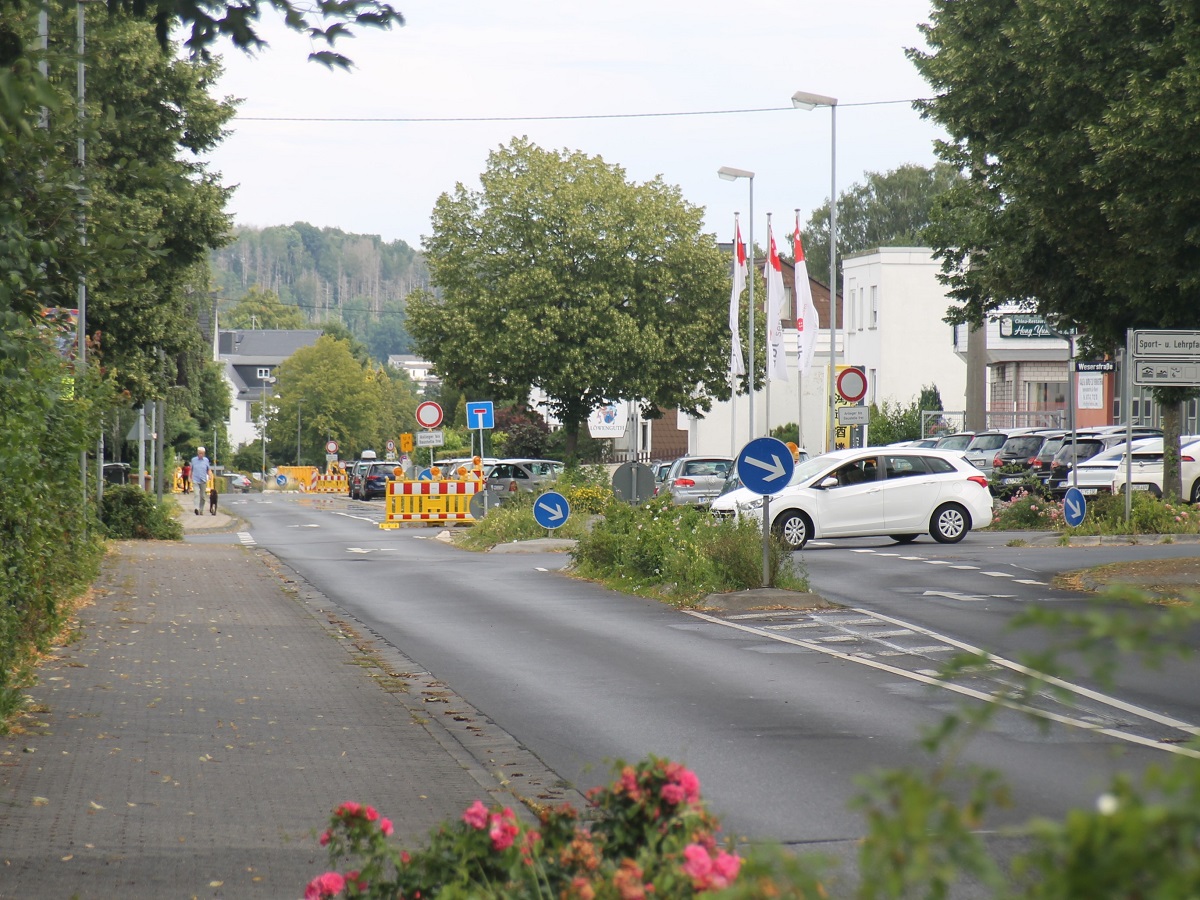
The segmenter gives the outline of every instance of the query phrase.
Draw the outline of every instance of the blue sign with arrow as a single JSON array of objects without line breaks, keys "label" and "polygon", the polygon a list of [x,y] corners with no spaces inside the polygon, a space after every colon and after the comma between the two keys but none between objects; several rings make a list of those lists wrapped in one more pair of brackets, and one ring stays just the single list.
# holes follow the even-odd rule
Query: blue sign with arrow
[{"label": "blue sign with arrow", "polygon": [[762,437],[751,441],[743,447],[736,460],[737,473],[744,486],[755,493],[764,495],[774,493],[788,484],[794,471],[794,463],[791,451],[786,444],[776,438]]},{"label": "blue sign with arrow", "polygon": [[466,407],[467,426],[469,430],[489,430],[494,429],[494,406],[492,401],[467,402]]},{"label": "blue sign with arrow", "polygon": [[278,486],[285,486],[287,482],[287,477],[282,474],[278,474],[275,479]]},{"label": "blue sign with arrow", "polygon": [[1077,487],[1072,487],[1066,492],[1063,502],[1064,519],[1069,526],[1074,527],[1080,525],[1086,515],[1086,497]]},{"label": "blue sign with arrow", "polygon": [[535,520],[541,527],[552,529],[562,526],[569,519],[570,505],[566,498],[558,492],[549,491],[540,495],[535,501],[533,511]]}]

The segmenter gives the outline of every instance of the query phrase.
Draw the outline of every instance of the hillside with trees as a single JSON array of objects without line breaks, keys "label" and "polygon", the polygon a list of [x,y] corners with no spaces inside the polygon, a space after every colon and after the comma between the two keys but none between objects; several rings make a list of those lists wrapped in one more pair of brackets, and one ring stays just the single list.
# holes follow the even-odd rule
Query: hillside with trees
[{"label": "hillside with trees", "polygon": [[374,357],[384,362],[389,354],[407,352],[411,346],[405,325],[405,297],[414,290],[429,287],[428,273],[420,253],[402,241],[386,242],[376,235],[350,234],[335,228],[319,228],[299,221],[293,225],[235,229],[233,242],[211,254],[212,281],[219,292],[221,312],[226,313],[247,294],[271,292],[286,306],[295,308],[307,324],[320,324],[332,320],[342,322],[354,336],[365,343]]}]

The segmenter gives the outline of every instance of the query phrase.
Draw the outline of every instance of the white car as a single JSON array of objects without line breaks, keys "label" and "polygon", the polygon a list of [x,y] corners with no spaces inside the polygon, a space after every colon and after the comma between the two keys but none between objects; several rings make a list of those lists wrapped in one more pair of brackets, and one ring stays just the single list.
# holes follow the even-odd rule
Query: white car
[{"label": "white car", "polygon": [[[1161,498],[1163,492],[1163,440],[1157,439],[1143,447],[1133,449],[1130,484],[1133,490],[1148,491]],[[1192,436],[1181,437],[1180,467],[1183,497],[1193,503],[1200,503],[1200,437]],[[1125,489],[1127,468],[1123,456],[1112,481],[1112,491],[1121,492]]]},{"label": "white car", "polygon": [[[761,495],[743,486],[735,465],[727,475],[721,492],[708,507],[710,511],[717,519],[737,519],[741,504],[748,504]],[[789,481],[789,485],[795,484],[800,464],[805,462],[811,458],[806,449],[800,448],[793,453],[796,466],[793,470],[793,476]]]},{"label": "white car", "polygon": [[[792,483],[769,497],[770,528],[793,550],[801,550],[810,539],[885,535],[905,544],[926,533],[941,543],[958,543],[971,529],[986,527],[992,520],[993,500],[986,477],[965,459],[961,452],[919,448],[871,448],[835,451],[814,458],[797,467]],[[762,521],[763,497],[739,505],[738,515]]]},{"label": "white car", "polygon": [[[1125,466],[1126,444],[1121,443],[1078,463],[1072,471],[1068,471],[1062,484],[1063,491],[1071,487],[1077,487],[1084,495],[1094,495],[1100,493],[1111,493],[1119,468],[1123,473]],[[1134,439],[1132,446],[1135,461],[1142,451],[1151,456],[1157,454],[1161,464],[1162,444],[1161,439],[1153,438]]]}]

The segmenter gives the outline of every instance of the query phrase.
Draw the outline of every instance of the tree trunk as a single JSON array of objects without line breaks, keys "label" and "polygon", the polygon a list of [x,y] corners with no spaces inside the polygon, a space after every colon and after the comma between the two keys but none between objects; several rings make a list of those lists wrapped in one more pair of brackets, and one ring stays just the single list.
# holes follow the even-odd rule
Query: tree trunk
[{"label": "tree trunk", "polygon": [[1157,388],[1153,393],[1162,415],[1163,445],[1163,477],[1162,490],[1164,498],[1180,499],[1182,493],[1180,457],[1180,438],[1182,421],[1183,403],[1192,394],[1189,390],[1177,388]]}]

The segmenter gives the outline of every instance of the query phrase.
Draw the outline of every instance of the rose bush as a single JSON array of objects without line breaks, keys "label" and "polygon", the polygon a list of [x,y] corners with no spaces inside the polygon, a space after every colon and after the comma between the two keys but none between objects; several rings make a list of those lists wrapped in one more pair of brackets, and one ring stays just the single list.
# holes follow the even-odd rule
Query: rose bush
[{"label": "rose bush", "polygon": [[308,882],[305,900],[336,897],[411,900],[418,898],[563,898],[567,900],[629,900],[688,898],[721,891],[721,897],[796,896],[797,885],[814,886],[815,879],[791,872],[785,881],[775,882],[771,864],[762,861],[744,868],[741,856],[718,841],[719,825],[701,802],[699,781],[694,773],[676,762],[651,757],[636,765],[617,764],[616,780],[587,794],[591,809],[586,818],[568,804],[540,810],[536,828],[522,823],[511,808],[489,807],[477,800],[453,824],[444,824],[431,835],[426,849],[407,853],[388,845],[392,824],[372,807],[350,801],[333,811],[330,826],[319,838],[328,849],[332,868]]}]

